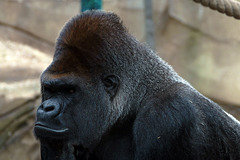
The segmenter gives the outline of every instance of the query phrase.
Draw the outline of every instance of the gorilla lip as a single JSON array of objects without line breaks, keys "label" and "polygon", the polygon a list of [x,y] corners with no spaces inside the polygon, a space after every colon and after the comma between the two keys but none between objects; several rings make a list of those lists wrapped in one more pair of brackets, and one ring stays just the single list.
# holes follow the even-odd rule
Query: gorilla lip
[{"label": "gorilla lip", "polygon": [[40,123],[36,123],[35,126],[34,130],[36,134],[42,135],[40,134],[42,133],[46,133],[44,134],[49,133],[54,133],[60,135],[58,134],[62,135],[60,134],[64,134],[70,129],[66,128],[62,129],[57,129],[49,128],[49,127],[44,125]]}]

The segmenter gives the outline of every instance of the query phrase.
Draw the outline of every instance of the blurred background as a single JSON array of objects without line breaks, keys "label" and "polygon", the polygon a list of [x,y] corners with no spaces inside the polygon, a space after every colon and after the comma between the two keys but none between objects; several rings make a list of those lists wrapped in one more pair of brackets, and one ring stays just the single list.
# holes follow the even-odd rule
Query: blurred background
[{"label": "blurred background", "polygon": [[[189,0],[103,0],[101,6],[104,10],[116,12],[122,19],[129,32],[142,42],[146,42],[151,47],[181,75],[203,94],[220,104],[227,111],[240,120],[240,29],[240,21],[235,19],[211,10]],[[81,11],[81,1],[77,0],[1,0],[0,3],[0,160],[40,160],[39,144],[35,139],[32,133],[36,109],[40,102],[40,87],[39,78],[42,71],[48,66],[53,56],[55,42],[59,32],[66,21]]]}]

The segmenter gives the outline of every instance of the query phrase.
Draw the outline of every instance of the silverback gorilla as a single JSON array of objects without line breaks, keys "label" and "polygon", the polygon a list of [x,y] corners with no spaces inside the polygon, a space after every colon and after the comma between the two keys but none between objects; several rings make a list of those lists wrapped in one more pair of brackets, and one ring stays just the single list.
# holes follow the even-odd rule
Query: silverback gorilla
[{"label": "silverback gorilla", "polygon": [[112,13],[100,11],[87,11],[70,20],[63,28],[57,40],[53,61],[43,73],[41,79],[42,104],[38,108],[34,131],[41,144],[41,154],[42,160],[240,160],[240,123],[215,103],[202,95],[183,79],[165,62],[154,52],[129,34],[118,16]]}]

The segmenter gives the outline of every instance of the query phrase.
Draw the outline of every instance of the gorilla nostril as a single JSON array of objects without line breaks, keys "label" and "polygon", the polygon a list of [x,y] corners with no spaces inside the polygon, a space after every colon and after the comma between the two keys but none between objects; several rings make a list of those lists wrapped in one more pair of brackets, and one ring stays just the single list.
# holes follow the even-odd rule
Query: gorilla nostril
[{"label": "gorilla nostril", "polygon": [[46,106],[48,107],[44,107],[44,111],[47,112],[53,111],[55,108],[54,106]]}]

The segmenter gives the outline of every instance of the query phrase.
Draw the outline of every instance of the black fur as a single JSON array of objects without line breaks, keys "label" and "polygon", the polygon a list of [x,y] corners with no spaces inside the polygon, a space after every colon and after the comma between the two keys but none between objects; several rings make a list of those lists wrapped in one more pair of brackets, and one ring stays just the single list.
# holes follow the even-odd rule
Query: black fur
[{"label": "black fur", "polygon": [[42,105],[38,108],[36,124],[34,131],[36,136],[41,142],[41,154],[43,160],[72,160],[76,159],[95,160],[174,160],[240,160],[240,123],[220,108],[217,104],[203,96],[184,80],[166,63],[147,47],[139,42],[127,32],[118,16],[112,13],[100,11],[88,11],[75,17],[65,25],[59,36],[53,61],[41,76],[42,92]]}]

